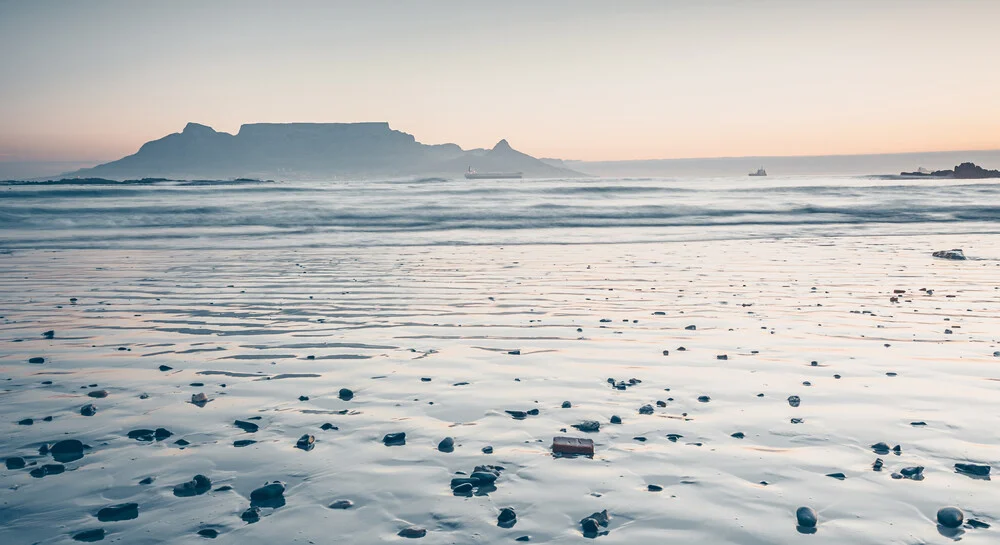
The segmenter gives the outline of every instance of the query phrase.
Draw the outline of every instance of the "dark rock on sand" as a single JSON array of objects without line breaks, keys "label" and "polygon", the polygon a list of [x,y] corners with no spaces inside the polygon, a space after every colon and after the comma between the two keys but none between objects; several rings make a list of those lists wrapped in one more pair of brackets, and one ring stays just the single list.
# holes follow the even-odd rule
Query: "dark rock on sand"
[{"label": "dark rock on sand", "polygon": [[616,415],[613,415],[610,419],[610,423],[613,424],[622,424],[622,421],[620,417]]},{"label": "dark rock on sand", "polygon": [[342,499],[344,500],[338,500],[330,504],[328,508],[333,509],[344,510],[353,507],[354,503],[350,500]]},{"label": "dark rock on sand", "polygon": [[88,396],[94,398],[105,398],[109,395],[108,391],[104,390],[97,390],[93,391],[87,393]]},{"label": "dark rock on sand", "polygon": [[346,388],[342,388],[339,392],[338,397],[342,400],[346,401],[350,400],[355,396],[352,390]]},{"label": "dark rock on sand", "polygon": [[252,440],[238,440],[233,443],[234,447],[245,447],[256,443],[258,441]]},{"label": "dark rock on sand", "polygon": [[84,416],[91,416],[95,415],[97,411],[97,407],[93,404],[88,404],[83,406],[80,410],[80,414]]},{"label": "dark rock on sand", "polygon": [[251,506],[242,513],[241,512],[240,518],[244,521],[250,524],[256,523],[260,520],[260,516],[261,512],[260,508],[255,506]]},{"label": "dark rock on sand", "polygon": [[699,402],[706,403],[710,401],[711,399],[709,396],[705,395],[701,396],[699,396],[698,399]]},{"label": "dark rock on sand", "polygon": [[836,473],[826,474],[826,476],[840,480],[844,480],[846,479],[846,475],[844,473],[838,472]]},{"label": "dark rock on sand", "polygon": [[955,260],[964,260],[968,259],[964,255],[964,254],[962,249],[953,249],[949,250],[937,251],[933,252],[932,256],[938,258],[948,259]]},{"label": "dark rock on sand", "polygon": [[60,474],[65,471],[65,466],[61,464],[45,464],[30,471],[29,474],[35,478],[42,478],[46,476]]},{"label": "dark rock on sand", "polygon": [[527,415],[528,414],[524,411],[514,410],[506,410],[505,412],[510,415],[515,419],[524,419]]},{"label": "dark rock on sand", "polygon": [[50,447],[49,452],[57,462],[65,463],[77,460],[83,457],[84,445],[78,439],[61,440]]},{"label": "dark rock on sand", "polygon": [[33,364],[44,364],[45,360],[44,358],[40,357],[33,357],[28,360],[28,363]]},{"label": "dark rock on sand", "polygon": [[132,430],[127,433],[127,436],[131,439],[143,442],[150,442],[154,440],[155,431],[148,429],[135,429],[137,430]]},{"label": "dark rock on sand", "polygon": [[980,477],[988,477],[990,474],[991,466],[968,463],[956,463],[954,465],[956,472],[969,476]]},{"label": "dark rock on sand", "polygon": [[600,429],[600,423],[597,421],[585,421],[578,424],[571,425],[580,431],[585,432],[598,432]]},{"label": "dark rock on sand", "polygon": [[957,528],[961,526],[964,520],[964,513],[959,509],[955,507],[944,507],[938,510],[936,517],[939,524],[947,528]]},{"label": "dark rock on sand", "polygon": [[405,432],[400,432],[398,433],[394,433],[386,434],[383,439],[383,443],[387,446],[400,446],[405,445],[406,438],[405,437]]},{"label": "dark rock on sand", "polygon": [[426,534],[426,529],[413,526],[411,527],[405,528],[399,531],[397,535],[401,537],[408,538],[423,538]]},{"label": "dark rock on sand", "polygon": [[172,367],[165,365],[160,365],[158,369],[160,370],[158,371],[164,372],[169,371],[173,369]]},{"label": "dark rock on sand", "polygon": [[685,330],[696,330],[696,326],[694,325],[689,325],[685,327]]},{"label": "dark rock on sand", "polygon": [[484,454],[491,454],[495,451],[494,450],[492,446],[486,446],[481,449]]},{"label": "dark rock on sand", "polygon": [[307,451],[311,450],[315,445],[315,438],[313,435],[305,434],[297,440],[296,444],[296,448]]},{"label": "dark rock on sand", "polygon": [[258,505],[271,506],[275,502],[279,500],[283,506],[283,494],[285,490],[284,484],[279,481],[274,481],[252,491],[250,497],[252,505]]},{"label": "dark rock on sand", "polygon": [[336,426],[335,426],[330,423],[324,423],[321,427],[322,430],[327,431],[334,430],[338,430],[340,429]]},{"label": "dark rock on sand", "polygon": [[456,484],[453,479],[453,485],[452,490],[455,495],[464,495],[471,496],[473,492],[474,488],[473,484],[467,480],[462,480],[466,482],[461,482]]},{"label": "dark rock on sand", "polygon": [[308,401],[310,397],[302,395],[304,396],[299,396],[299,401]]},{"label": "dark rock on sand", "polygon": [[438,450],[442,452],[449,453],[454,451],[454,439],[451,437],[446,437],[440,441],[437,447]]},{"label": "dark rock on sand", "polygon": [[146,477],[139,481],[140,486],[141,485],[147,485],[151,484],[155,481],[155,477],[151,476],[148,477]]},{"label": "dark rock on sand", "polygon": [[526,535],[519,537],[515,539],[515,541],[520,542],[529,542],[530,540],[530,536]]},{"label": "dark rock on sand", "polygon": [[914,466],[912,467],[905,467],[900,470],[900,474],[905,478],[913,480],[922,480],[923,476],[922,474],[924,470],[924,466]]},{"label": "dark rock on sand", "polygon": [[683,437],[683,436],[684,435],[673,433],[666,435],[667,439],[672,442],[677,442],[677,440]]},{"label": "dark rock on sand", "polygon": [[512,528],[516,523],[516,513],[512,507],[504,507],[500,512],[498,516],[497,523],[498,526],[504,528]]},{"label": "dark rock on sand", "polygon": [[174,442],[174,444],[181,447],[185,447],[190,445],[190,442],[184,439],[180,439]]},{"label": "dark rock on sand", "polygon": [[980,521],[976,519],[970,519],[966,520],[965,524],[969,527],[975,529],[986,529],[990,528],[990,524]]},{"label": "dark rock on sand", "polygon": [[890,452],[890,447],[886,443],[882,442],[878,442],[878,443],[871,445],[872,450],[877,454],[882,455],[886,455]]},{"label": "dark rock on sand", "polygon": [[191,497],[203,494],[207,492],[211,489],[211,483],[210,479],[203,475],[195,475],[192,480],[173,487],[173,494],[178,497]]},{"label": "dark rock on sand", "polygon": [[876,458],[876,459],[872,466],[874,472],[875,471],[881,471],[884,465],[884,461],[880,458]]},{"label": "dark rock on sand", "polygon": [[815,510],[809,507],[801,507],[797,509],[796,514],[797,525],[803,528],[816,528],[818,520],[818,515]]},{"label": "dark rock on sand", "polygon": [[537,409],[531,409],[527,411],[526,412],[527,415],[532,416],[536,416],[540,414],[540,413],[539,409],[535,408]]},{"label": "dark rock on sand", "polygon": [[647,485],[647,490],[651,492],[659,492],[663,490],[662,486],[654,484],[651,484]]},{"label": "dark rock on sand", "polygon": [[22,469],[26,466],[26,462],[24,458],[20,457],[10,457],[5,460],[6,468],[10,470]]},{"label": "dark rock on sand", "polygon": [[26,426],[30,426],[34,423],[33,419],[29,418],[28,418],[20,420],[16,423],[19,425]]},{"label": "dark rock on sand", "polygon": [[583,533],[585,537],[596,537],[601,530],[601,527],[607,527],[609,523],[609,517],[606,509],[600,513],[596,512],[587,517],[583,518],[580,522]]},{"label": "dark rock on sand", "polygon": [[105,530],[102,528],[98,528],[80,532],[71,536],[75,541],[84,542],[95,542],[103,540],[105,536]]},{"label": "dark rock on sand", "polygon": [[49,340],[53,339],[55,334],[54,330],[49,330],[42,333],[42,337]]},{"label": "dark rock on sand", "polygon": [[732,434],[731,433],[731,437],[738,439],[743,439],[745,438],[745,434],[741,432],[736,432]]},{"label": "dark rock on sand", "polygon": [[563,401],[561,405],[561,408],[566,409],[573,407],[570,401]]},{"label": "dark rock on sand", "polygon": [[239,420],[235,420],[234,425],[248,433],[254,433],[259,430],[259,426],[253,423]]},{"label": "dark rock on sand", "polygon": [[801,402],[799,396],[793,395],[788,397],[788,402],[791,407],[799,407]]},{"label": "dark rock on sand", "polygon": [[654,413],[654,409],[651,404],[646,404],[639,408],[639,414],[650,415]]},{"label": "dark rock on sand", "polygon": [[196,533],[200,536],[211,539],[218,537],[219,533],[216,529],[201,529]]},{"label": "dark rock on sand", "polygon": [[101,508],[96,515],[99,521],[104,522],[114,522],[134,519],[138,517],[138,503],[124,503]]}]

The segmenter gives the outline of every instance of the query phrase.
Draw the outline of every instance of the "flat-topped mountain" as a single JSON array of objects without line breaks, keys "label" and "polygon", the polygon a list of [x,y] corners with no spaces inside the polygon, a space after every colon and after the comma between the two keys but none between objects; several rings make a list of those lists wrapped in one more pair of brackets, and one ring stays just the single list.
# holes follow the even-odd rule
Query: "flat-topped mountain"
[{"label": "flat-topped mountain", "polygon": [[575,177],[583,174],[546,163],[515,150],[503,139],[491,150],[465,150],[454,144],[427,145],[417,142],[413,135],[391,129],[386,122],[364,123],[263,123],[243,125],[235,135],[217,131],[205,125],[190,123],[181,131],[144,144],[137,153],[112,162],[73,172],[71,176],[117,179],[157,177],[180,179],[225,179],[241,177],[307,180],[347,178],[422,176],[460,176],[468,168],[485,171],[520,171],[527,177]]}]

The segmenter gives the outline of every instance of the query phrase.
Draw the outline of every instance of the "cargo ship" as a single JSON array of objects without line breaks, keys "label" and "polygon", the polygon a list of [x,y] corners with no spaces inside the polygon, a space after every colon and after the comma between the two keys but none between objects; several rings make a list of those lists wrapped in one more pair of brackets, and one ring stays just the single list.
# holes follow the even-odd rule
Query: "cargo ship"
[{"label": "cargo ship", "polygon": [[477,172],[470,167],[465,173],[465,179],[520,179],[523,177],[521,172],[482,172],[484,173]]}]

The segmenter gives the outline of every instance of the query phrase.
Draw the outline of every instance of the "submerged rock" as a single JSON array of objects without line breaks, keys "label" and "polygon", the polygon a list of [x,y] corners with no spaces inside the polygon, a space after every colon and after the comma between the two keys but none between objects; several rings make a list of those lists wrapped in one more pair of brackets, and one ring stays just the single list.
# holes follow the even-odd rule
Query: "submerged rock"
[{"label": "submerged rock", "polygon": [[102,528],[97,528],[83,531],[73,535],[72,537],[75,541],[84,542],[95,542],[103,540],[105,536],[105,530]]},{"label": "submerged rock", "polygon": [[22,469],[26,466],[26,462],[24,458],[20,457],[10,457],[5,460],[6,468],[10,470]]},{"label": "submerged rock", "polygon": [[256,523],[260,520],[260,516],[261,512],[260,508],[255,506],[251,506],[241,513],[240,518],[244,521],[250,524]]},{"label": "submerged rock", "polygon": [[173,494],[178,497],[190,497],[203,494],[210,490],[212,485],[210,479],[203,475],[194,475],[193,480],[173,486]]},{"label": "submerged rock", "polygon": [[114,522],[134,519],[138,517],[138,503],[124,503],[109,506],[101,509],[96,515],[99,521],[104,522]]},{"label": "submerged rock", "polygon": [[46,476],[60,474],[65,472],[65,466],[61,464],[46,464],[33,469],[28,473],[35,478],[42,478]]},{"label": "submerged rock", "polygon": [[939,524],[947,528],[957,528],[961,526],[964,520],[964,513],[959,509],[955,507],[943,507],[937,511],[936,517]]}]

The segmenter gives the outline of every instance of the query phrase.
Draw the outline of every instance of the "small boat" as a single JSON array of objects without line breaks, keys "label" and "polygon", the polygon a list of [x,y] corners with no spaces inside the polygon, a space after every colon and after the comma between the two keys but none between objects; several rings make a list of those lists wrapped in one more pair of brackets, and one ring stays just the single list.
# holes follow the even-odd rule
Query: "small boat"
[{"label": "small boat", "polygon": [[465,174],[465,179],[520,179],[523,177],[521,172],[485,172],[481,173],[477,172],[470,166]]},{"label": "small boat", "polygon": [[751,172],[747,175],[752,176],[767,176],[767,174],[764,168],[760,167],[757,171],[753,172]]}]

